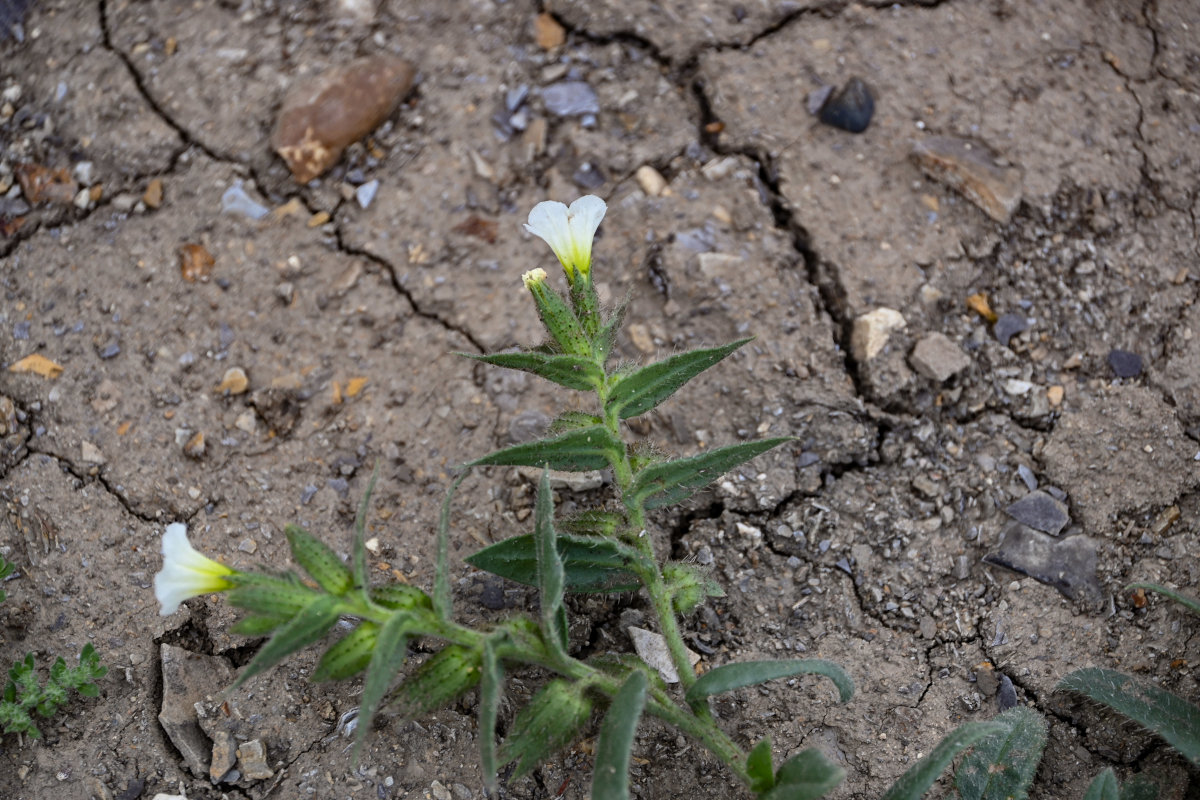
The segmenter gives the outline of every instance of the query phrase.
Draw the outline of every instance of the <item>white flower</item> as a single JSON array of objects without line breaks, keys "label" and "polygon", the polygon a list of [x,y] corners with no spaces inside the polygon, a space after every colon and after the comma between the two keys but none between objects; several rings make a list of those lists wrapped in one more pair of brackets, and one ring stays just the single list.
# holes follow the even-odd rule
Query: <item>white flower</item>
[{"label": "white flower", "polygon": [[160,614],[166,616],[175,612],[183,601],[193,597],[230,588],[233,584],[224,578],[234,573],[234,570],[201,554],[192,547],[187,537],[187,526],[182,523],[173,523],[167,526],[162,540],[163,566],[154,579],[155,595],[161,606]]},{"label": "white flower", "polygon": [[530,213],[525,229],[544,240],[552,249],[564,268],[569,282],[573,284],[577,273],[587,278],[590,269],[592,245],[595,233],[606,212],[606,204],[599,197],[588,195],[575,200],[569,208],[560,202],[546,201],[537,204]]}]

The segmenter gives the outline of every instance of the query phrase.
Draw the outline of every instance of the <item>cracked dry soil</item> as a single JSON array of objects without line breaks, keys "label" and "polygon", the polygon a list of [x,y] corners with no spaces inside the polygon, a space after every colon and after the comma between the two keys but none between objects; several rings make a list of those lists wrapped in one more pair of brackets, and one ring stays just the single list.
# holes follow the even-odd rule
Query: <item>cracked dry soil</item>
[{"label": "cracked dry soil", "polygon": [[[313,654],[299,656],[230,698],[238,737],[263,741],[273,778],[216,785],[189,770],[160,725],[162,644],[192,652],[195,697],[216,696],[256,644],[227,633],[235,615],[220,601],[194,600],[172,618],[159,618],[150,587],[164,525],[185,520],[198,547],[240,568],[286,565],[283,525],[295,520],[348,551],[353,507],[375,462],[383,465],[370,525],[378,574],[430,585],[434,519],[454,464],[540,430],[576,398],[452,355],[536,343],[538,334],[518,277],[549,256],[519,225],[536,201],[600,193],[611,205],[595,251],[603,296],[634,295],[620,357],[639,361],[752,333],[759,338],[631,430],[675,454],[770,434],[798,438],[656,522],[661,552],[710,564],[729,593],[684,622],[705,669],[737,659],[805,654],[839,661],[859,686],[845,706],[817,679],[736,692],[715,702],[726,728],[745,745],[770,734],[777,759],[816,745],[848,769],[835,798],[874,798],[959,722],[993,716],[1004,677],[1052,726],[1033,798],[1077,798],[1100,769],[1156,772],[1174,797],[1195,796],[1196,774],[1157,739],[1052,689],[1071,669],[1114,666],[1197,700],[1198,623],[1162,601],[1137,609],[1120,587],[1138,579],[1194,590],[1200,577],[1200,415],[1197,226],[1200,144],[1200,7],[1189,0],[905,3],[624,1],[142,2],[38,0],[25,19],[25,41],[0,42],[0,184],[22,164],[91,169],[86,206],[37,204],[22,212],[10,187],[0,208],[2,437],[0,551],[20,569],[0,610],[0,654],[72,654],[91,641],[111,668],[99,699],[76,702],[45,726],[42,742],[0,742],[0,797],[138,798],[185,789],[188,797],[481,797],[473,698],[407,726],[384,720],[355,769],[338,721],[355,706],[358,684],[309,685]],[[376,51],[401,54],[420,68],[418,84],[391,119],[319,181],[299,188],[266,144],[276,109],[293,81]],[[453,519],[458,612],[470,620],[529,606],[531,594],[471,571],[460,557],[524,528],[533,488],[516,472],[497,470],[469,478]],[[975,137],[1022,171],[1023,203],[1005,224],[921,173],[907,155],[928,134]],[[651,722],[638,738],[633,780],[639,798],[747,797],[698,747]],[[1036,487],[1062,493],[1071,521],[1030,569],[1064,590],[982,560],[1003,550],[1008,506]],[[625,596],[573,600],[573,639],[580,649],[628,649],[624,627],[645,619],[641,599]],[[804,109],[809,90],[857,75],[874,89],[876,118],[859,136],[818,124]],[[586,797],[591,760],[586,741],[500,793],[506,798]],[[900,310],[906,321],[870,359],[851,348],[853,321],[881,306]],[[947,336],[967,365],[941,383],[913,367],[912,350],[932,333]],[[591,85],[600,111],[588,118],[550,114],[541,90],[566,78]],[[260,222],[222,211],[222,195],[236,182],[273,213]],[[1006,341],[966,301],[976,293],[1026,326]],[[208,283],[181,279],[179,249],[196,244],[216,259]],[[34,352],[63,366],[53,381],[6,368]],[[566,37],[549,51],[537,43],[535,17],[551,13]],[[1140,355],[1141,373],[1120,380],[1106,360],[1114,348]],[[666,178],[668,191],[648,194],[634,172],[649,164]],[[216,390],[234,366],[250,377],[244,394]],[[365,209],[352,198],[354,186],[377,179],[380,190]],[[528,697],[539,676],[517,675],[509,697]],[[141,200],[153,180],[164,186],[161,204]],[[565,507],[590,498],[562,488]]]}]

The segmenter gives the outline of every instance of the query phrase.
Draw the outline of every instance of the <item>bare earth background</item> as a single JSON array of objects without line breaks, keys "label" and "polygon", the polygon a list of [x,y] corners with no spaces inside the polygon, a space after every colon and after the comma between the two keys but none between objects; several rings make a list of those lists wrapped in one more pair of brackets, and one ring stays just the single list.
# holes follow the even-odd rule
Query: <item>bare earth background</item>
[{"label": "bare earth background", "polygon": [[[729,732],[747,745],[769,733],[778,759],[816,745],[848,769],[835,798],[873,798],[958,723],[991,716],[1009,694],[1046,714],[1052,732],[1034,798],[1078,798],[1098,770],[1155,770],[1183,798],[1198,776],[1157,739],[1052,688],[1067,671],[1090,665],[1118,668],[1200,700],[1198,622],[1163,601],[1137,609],[1120,587],[1145,578],[1192,590],[1200,583],[1200,335],[1196,217],[1200,203],[1200,6],[1190,0],[890,3],[674,0],[321,2],[38,1],[24,20],[24,41],[0,41],[0,364],[0,551],[20,569],[0,610],[0,656],[72,654],[91,641],[110,668],[99,699],[74,702],[34,742],[0,741],[0,797],[132,799],[185,791],[189,798],[481,798],[473,696],[416,724],[384,720],[355,769],[338,720],[355,707],[358,684],[311,685],[312,654],[294,659],[230,699],[234,740],[261,740],[271,776],[214,785],[165,734],[159,712],[186,728],[258,644],[227,633],[236,615],[219,600],[200,599],[161,619],[150,587],[164,525],[186,520],[196,546],[240,568],[286,568],[285,522],[297,521],[347,552],[354,506],[376,461],[383,467],[370,522],[378,574],[430,585],[434,518],[454,465],[540,430],[577,397],[453,356],[538,342],[520,273],[553,260],[519,225],[536,201],[597,193],[611,206],[594,252],[603,297],[634,296],[620,357],[646,360],[751,334],[759,338],[639,424],[634,432],[677,454],[765,435],[798,437],[656,523],[661,551],[711,564],[729,595],[685,621],[705,668],[740,659],[806,654],[839,661],[859,686],[846,706],[817,678],[738,692],[716,703]],[[360,55],[398,53],[418,66],[418,83],[389,121],[310,187],[298,187],[267,142],[282,97],[293,83]],[[533,497],[528,477],[497,469],[467,481],[453,523],[458,610],[468,620],[528,606],[531,594],[472,571],[460,557],[523,529]],[[975,138],[1020,171],[1023,202],[1008,223],[997,222],[912,163],[912,144],[934,134]],[[697,746],[652,723],[639,737],[634,791],[645,799],[747,797]],[[628,649],[625,627],[644,618],[639,597],[573,600],[573,631],[579,648]],[[861,136],[820,124],[805,109],[809,91],[858,76],[873,87],[876,117]],[[586,797],[592,759],[585,741],[529,778],[504,784],[503,798]],[[1056,537],[1019,527],[1005,509],[1035,488],[1065,497],[1070,520]],[[21,164],[68,170],[84,196],[31,204],[14,189]],[[854,320],[883,306],[905,317],[871,357],[850,347]],[[178,263],[184,246],[201,245],[215,260],[209,282],[185,282]],[[564,116],[552,100],[562,83],[585,82],[594,111]],[[223,209],[222,196],[234,185],[273,213],[259,221]],[[56,379],[7,370],[34,352],[62,365]],[[980,292],[1002,320],[995,330],[966,300]],[[216,389],[235,366],[249,377],[244,393]],[[1118,378],[1108,357],[1115,348],[1141,357]],[[540,676],[523,674],[509,686],[514,698],[533,692]],[[667,179],[666,191],[634,176],[647,164]],[[607,488],[561,487],[565,505]],[[941,374],[913,348],[936,343]],[[365,209],[353,192],[374,180],[378,189]],[[1047,582],[982,561],[989,554]]]}]

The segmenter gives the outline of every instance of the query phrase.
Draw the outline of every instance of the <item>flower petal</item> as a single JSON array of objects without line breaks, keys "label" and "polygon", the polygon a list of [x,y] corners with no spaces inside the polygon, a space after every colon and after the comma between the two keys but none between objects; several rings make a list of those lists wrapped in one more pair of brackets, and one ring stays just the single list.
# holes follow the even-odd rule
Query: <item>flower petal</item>
[{"label": "flower petal", "polygon": [[554,201],[543,201],[533,208],[524,227],[531,233],[543,239],[551,248],[567,272],[569,280],[573,278],[573,271],[570,266],[571,238],[571,229],[568,222],[568,208],[564,204]]},{"label": "flower petal", "polygon": [[163,566],[154,579],[155,595],[161,606],[160,614],[166,616],[175,612],[183,601],[192,597],[229,588],[230,584],[224,577],[234,573],[234,570],[202,555],[191,546],[187,538],[187,528],[182,522],[168,525],[162,540]]}]

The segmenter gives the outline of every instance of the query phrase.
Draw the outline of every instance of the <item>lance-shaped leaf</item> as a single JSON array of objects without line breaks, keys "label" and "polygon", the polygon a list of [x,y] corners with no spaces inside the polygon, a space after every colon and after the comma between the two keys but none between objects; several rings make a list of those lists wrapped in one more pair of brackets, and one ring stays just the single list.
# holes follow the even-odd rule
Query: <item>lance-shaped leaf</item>
[{"label": "lance-shaped leaf", "polygon": [[593,351],[601,365],[607,360],[615,342],[616,334],[623,323],[630,299],[628,295],[613,311],[596,336],[593,341]]},{"label": "lance-shaped leaf", "polygon": [[602,723],[597,742],[591,796],[592,800],[629,800],[629,767],[636,729],[646,701],[648,684],[645,674],[639,670],[634,670],[624,681],[611,703]]},{"label": "lance-shaped leaf", "polygon": [[[583,538],[559,534],[556,538],[556,544],[564,569],[564,590],[573,593],[599,593],[636,591],[641,585],[639,579],[628,569],[629,560],[613,542],[598,538]],[[466,559],[468,564],[524,585],[537,586],[537,562],[534,536],[527,534],[504,540],[481,550]]]},{"label": "lance-shaped leaf", "polygon": [[428,659],[399,685],[394,694],[400,715],[406,719],[416,718],[446,705],[478,684],[481,677],[481,650],[457,645],[448,645]]},{"label": "lance-shaped leaf", "polygon": [[649,465],[636,474],[628,493],[643,509],[650,510],[680,502],[701,488],[714,481],[726,472],[783,443],[791,441],[791,437],[780,437],[737,444],[710,451],[696,456]]},{"label": "lance-shaped leaf", "polygon": [[765,737],[748,753],[746,771],[751,780],[751,790],[758,795],[774,787],[775,780],[772,759],[771,741],[769,737]]},{"label": "lance-shaped leaf", "polygon": [[1137,681],[1131,676],[1112,670],[1100,668],[1086,668],[1069,673],[1055,688],[1076,692],[1117,711],[1161,737],[1194,764],[1200,764],[1200,708],[1174,694],[1155,686]]},{"label": "lance-shaped leaf", "polygon": [[571,431],[556,437],[524,443],[499,450],[467,464],[467,466],[494,465],[548,467],[552,469],[571,471],[586,471],[606,468],[623,453],[623,444],[618,440],[602,425]]},{"label": "lance-shaped leaf", "polygon": [[254,637],[260,637],[268,635],[281,625],[287,622],[288,618],[275,616],[251,614],[238,621],[230,628],[230,632],[239,635]]},{"label": "lance-shaped leaf", "polygon": [[411,617],[406,611],[398,611],[388,618],[379,629],[363,685],[355,746],[356,752],[360,752],[376,712],[407,655],[407,644]]},{"label": "lance-shaped leaf", "polygon": [[1002,713],[993,720],[1006,726],[1005,733],[991,736],[977,743],[971,753],[964,758],[955,773],[955,783],[962,800],[1018,800],[1026,797],[1046,744],[1048,726],[1040,714],[1024,706],[1017,706]]},{"label": "lance-shaped leaf", "polygon": [[838,689],[840,702],[846,702],[852,697],[854,690],[853,681],[835,662],[821,659],[802,659],[798,660],[775,660],[734,663],[715,668],[702,675],[686,693],[686,700],[690,705],[708,696],[762,683],[775,679],[802,674],[817,674],[830,678]]},{"label": "lance-shaped leaf", "polygon": [[564,585],[564,567],[556,545],[556,533],[553,526],[553,501],[548,470],[543,469],[535,503],[535,522],[534,539],[542,630],[547,641],[558,655],[565,657],[567,643],[565,625],[565,612],[562,601]]},{"label": "lance-shaped leaf", "polygon": [[454,481],[449,488],[441,506],[437,528],[436,545],[435,575],[432,605],[439,618],[445,621],[450,621],[452,614],[452,596],[449,573],[449,531],[452,500],[458,488],[470,472],[465,469]]},{"label": "lance-shaped leaf", "polygon": [[1121,800],[1121,796],[1118,783],[1115,774],[1111,768],[1105,768],[1093,781],[1083,796],[1083,800]]},{"label": "lance-shaped leaf", "polygon": [[379,636],[379,625],[369,621],[363,621],[352,631],[332,645],[322,656],[312,676],[313,681],[318,682],[340,680],[351,677],[365,669],[369,664]]},{"label": "lance-shaped leaf", "polygon": [[481,656],[481,670],[479,716],[480,760],[485,787],[490,795],[496,790],[498,762],[495,731],[500,704],[504,690],[504,674],[503,665],[496,653],[496,638],[489,637],[484,643]]},{"label": "lance-shaped leaf", "polygon": [[260,673],[273,666],[287,656],[322,638],[337,621],[340,609],[340,599],[329,595],[317,595],[285,625],[279,628],[259,651],[238,677],[231,688],[235,689],[251,677]]},{"label": "lance-shaped leaf", "polygon": [[590,719],[593,702],[578,685],[556,678],[542,688],[516,716],[500,751],[501,763],[517,760],[513,777],[518,778],[526,774],[547,757],[572,742]]},{"label": "lance-shaped leaf", "polygon": [[326,592],[340,596],[350,589],[353,581],[351,570],[345,566],[331,548],[299,526],[289,523],[284,529],[294,558]]},{"label": "lance-shaped leaf", "polygon": [[365,542],[366,520],[371,497],[375,487],[379,472],[379,465],[377,461],[358,507],[355,522],[352,560],[354,584],[356,588],[365,590],[369,584],[367,572],[367,562]]},{"label": "lance-shaped leaf", "polygon": [[1125,591],[1139,588],[1156,592],[1165,596],[1188,608],[1191,612],[1200,615],[1200,600],[1152,582],[1134,582],[1125,587]]},{"label": "lance-shaped leaf", "polygon": [[622,378],[611,390],[606,405],[606,410],[622,419],[638,416],[659,405],[695,376],[714,365],[754,337],[750,337],[716,348],[700,349],[677,354],[666,359],[644,367]]},{"label": "lance-shaped leaf", "polygon": [[488,364],[532,373],[565,387],[578,390],[595,390],[601,386],[605,378],[604,372],[593,358],[560,353],[555,354],[532,351],[483,355],[464,353],[459,354]]},{"label": "lance-shaped leaf", "polygon": [[776,777],[774,787],[764,794],[760,796],[760,800],[817,800],[837,786],[845,777],[845,769],[829,760],[820,750],[810,749],[800,752],[781,766]]},{"label": "lance-shaped leaf", "polygon": [[970,722],[961,725],[941,740],[926,757],[908,770],[890,787],[882,800],[919,800],[960,753],[987,737],[994,735],[1001,735],[1009,728],[1001,722]]}]

